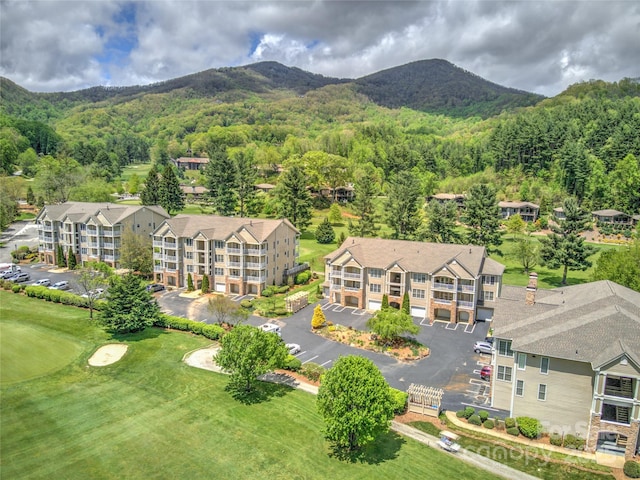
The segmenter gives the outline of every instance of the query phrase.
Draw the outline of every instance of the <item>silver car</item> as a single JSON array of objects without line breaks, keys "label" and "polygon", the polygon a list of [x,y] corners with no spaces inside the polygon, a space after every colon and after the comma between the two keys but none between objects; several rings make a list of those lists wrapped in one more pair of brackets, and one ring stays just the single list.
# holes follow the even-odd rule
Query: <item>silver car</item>
[{"label": "silver car", "polygon": [[480,353],[491,354],[492,352],[492,346],[490,343],[483,341],[478,341],[474,343],[474,348],[473,348],[475,353]]}]

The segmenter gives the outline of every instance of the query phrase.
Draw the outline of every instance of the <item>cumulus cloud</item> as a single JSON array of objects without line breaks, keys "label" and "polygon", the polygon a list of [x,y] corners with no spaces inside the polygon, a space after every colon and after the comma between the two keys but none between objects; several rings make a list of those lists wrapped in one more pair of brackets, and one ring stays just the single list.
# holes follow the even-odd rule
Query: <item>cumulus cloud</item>
[{"label": "cumulus cloud", "polygon": [[73,90],[90,86],[146,84],[212,68],[243,65],[268,59],[329,76],[355,78],[416,60],[442,58],[501,85],[554,96],[572,83],[598,77],[610,81],[640,76],[640,3],[624,1],[549,1],[503,2],[486,0],[432,1],[213,1],[88,1],[35,1],[6,0],[0,3],[0,74],[33,91]]}]

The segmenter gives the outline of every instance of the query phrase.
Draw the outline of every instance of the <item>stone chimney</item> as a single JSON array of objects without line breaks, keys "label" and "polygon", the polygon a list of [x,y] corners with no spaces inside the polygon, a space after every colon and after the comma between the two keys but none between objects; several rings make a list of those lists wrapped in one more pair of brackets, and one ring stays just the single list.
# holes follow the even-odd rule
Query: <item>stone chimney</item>
[{"label": "stone chimney", "polygon": [[537,280],[538,274],[532,271],[529,276],[529,282],[526,288],[525,305],[535,305],[535,297],[537,289]]}]

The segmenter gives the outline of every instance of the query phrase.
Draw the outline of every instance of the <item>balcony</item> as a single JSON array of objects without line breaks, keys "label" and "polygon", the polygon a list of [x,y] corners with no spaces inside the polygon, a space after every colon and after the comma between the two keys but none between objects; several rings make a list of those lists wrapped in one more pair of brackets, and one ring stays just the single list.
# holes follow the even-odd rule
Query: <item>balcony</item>
[{"label": "balcony", "polygon": [[453,291],[455,287],[454,284],[444,283],[439,282],[435,282],[431,285],[433,289],[442,290]]},{"label": "balcony", "polygon": [[42,227],[43,231],[48,232],[53,232],[53,225],[51,224],[43,224]]},{"label": "balcony", "polygon": [[262,283],[266,281],[266,276],[247,276],[246,279],[247,282],[256,283]]},{"label": "balcony", "polygon": [[342,270],[331,270],[331,277],[337,278],[341,278],[342,276]]},{"label": "balcony", "polygon": [[357,292],[361,290],[361,288],[360,287],[346,286],[344,288],[345,291],[352,291]]},{"label": "balcony", "polygon": [[459,300],[457,303],[457,304],[459,308],[468,309],[473,309],[474,307],[474,303],[472,302]]},{"label": "balcony", "polygon": [[164,248],[172,249],[176,249],[177,247],[177,243],[175,242],[170,242],[165,240],[163,243]]},{"label": "balcony", "polygon": [[259,249],[252,248],[248,248],[244,251],[247,255],[251,255],[260,256],[266,254],[266,252]]},{"label": "balcony", "polygon": [[241,279],[241,276],[237,274],[231,274],[226,278],[234,280],[238,280]]},{"label": "balcony", "polygon": [[360,280],[362,277],[363,276],[359,273],[355,273],[345,272],[343,274],[343,278],[347,279],[351,279]]},{"label": "balcony", "polygon": [[115,244],[111,242],[104,242],[103,247],[109,249],[113,249],[115,246]]},{"label": "balcony", "polygon": [[99,243],[94,241],[95,242],[87,242],[89,247],[95,248],[99,246]]},{"label": "balcony", "polygon": [[153,243],[153,247],[161,247],[163,246],[163,242],[161,241],[154,240]]},{"label": "balcony", "polygon": [[242,249],[240,248],[235,248],[227,247],[226,250],[227,253],[232,254],[240,254],[242,253]]},{"label": "balcony", "polygon": [[165,261],[170,262],[177,262],[177,256],[167,255],[165,255],[164,258]]},{"label": "balcony", "polygon": [[243,263],[235,261],[231,262],[231,261],[226,263],[226,266],[231,267],[241,267]]},{"label": "balcony", "polygon": [[634,390],[633,379],[628,377],[613,377],[609,376],[606,380],[604,394],[608,396],[612,396],[616,397],[632,399]]},{"label": "balcony", "polygon": [[164,271],[164,267],[161,265],[154,265],[154,272],[162,272]]},{"label": "balcony", "polygon": [[453,300],[442,299],[438,298],[434,298],[434,302],[440,304],[451,305],[452,301]]},{"label": "balcony", "polygon": [[104,255],[103,257],[104,261],[110,261],[112,262],[116,260],[116,256],[112,255]]},{"label": "balcony", "polygon": [[258,262],[260,263],[252,262],[246,262],[245,265],[246,268],[259,269],[265,269],[266,267],[266,263],[264,262]]},{"label": "balcony", "polygon": [[470,293],[474,293],[475,291],[475,286],[471,284],[458,284],[458,291]]}]

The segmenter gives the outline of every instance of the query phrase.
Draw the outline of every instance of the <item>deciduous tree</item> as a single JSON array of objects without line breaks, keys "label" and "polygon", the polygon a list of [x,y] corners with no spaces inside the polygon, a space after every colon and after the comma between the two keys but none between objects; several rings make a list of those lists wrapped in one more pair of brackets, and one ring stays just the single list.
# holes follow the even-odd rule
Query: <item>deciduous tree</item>
[{"label": "deciduous tree", "polygon": [[631,245],[620,249],[612,250],[608,250],[601,253],[596,263],[592,277],[594,281],[601,280],[609,280],[634,290],[640,292],[640,239],[636,239]]},{"label": "deciduous tree", "polygon": [[524,273],[527,274],[531,269],[537,265],[540,257],[540,250],[538,241],[530,237],[516,239],[509,255],[520,263],[523,267]]},{"label": "deciduous tree", "polygon": [[149,277],[153,272],[153,253],[152,246],[148,238],[127,228],[122,232],[120,250],[120,258],[118,263],[121,268],[128,269],[144,276]]},{"label": "deciduous tree", "polygon": [[419,327],[415,325],[411,316],[403,310],[398,310],[388,308],[377,311],[367,322],[367,326],[385,342],[392,342],[406,333],[415,334],[419,333]]},{"label": "deciduous tree", "polygon": [[105,269],[94,262],[88,262],[80,269],[77,282],[87,299],[88,306],[90,311],[90,318],[93,319],[93,314],[95,303],[99,296],[98,289],[107,289],[109,285],[109,280],[110,274],[108,267]]},{"label": "deciduous tree", "polygon": [[393,415],[394,406],[389,386],[375,364],[367,358],[356,356],[346,356],[338,359],[332,368],[324,374],[317,398],[317,407],[325,422],[325,436],[339,452],[351,452],[374,440],[379,435],[387,431]]},{"label": "deciduous tree", "polygon": [[116,277],[112,279],[105,305],[99,316],[99,323],[109,331],[117,333],[128,333],[142,330],[152,325],[159,315],[159,306],[152,298],[150,293],[146,290],[145,285],[140,278],[129,273],[120,278]]},{"label": "deciduous tree", "polygon": [[333,225],[340,224],[342,221],[342,213],[340,207],[337,203],[333,203],[330,208],[329,213],[329,220]]},{"label": "deciduous tree", "polygon": [[215,321],[219,324],[226,323],[230,325],[237,325],[248,318],[248,311],[232,300],[230,298],[223,295],[216,295],[209,299],[207,309],[212,315]]},{"label": "deciduous tree", "polygon": [[515,236],[517,234],[522,234],[526,227],[526,223],[519,214],[515,214],[510,216],[508,220],[505,223],[506,228],[508,233],[510,233]]},{"label": "deciduous tree", "polygon": [[230,373],[232,387],[245,394],[253,390],[257,381],[257,377],[275,369],[282,367],[288,354],[288,350],[279,336],[274,333],[265,332],[258,328],[248,325],[240,325],[235,327],[223,337],[220,343],[221,347],[214,360],[218,365]]},{"label": "deciduous tree", "polygon": [[68,157],[56,158],[49,156],[45,156],[39,162],[35,179],[36,189],[43,194],[48,203],[61,203],[67,201],[72,188],[79,184],[82,179],[82,174],[80,166],[76,161]]}]

